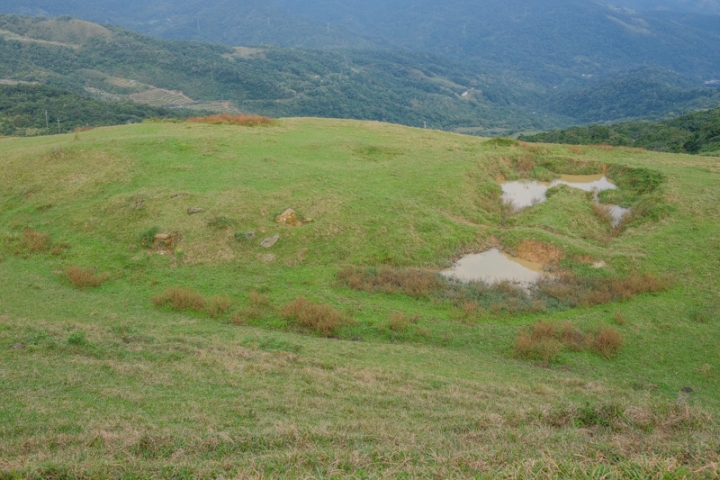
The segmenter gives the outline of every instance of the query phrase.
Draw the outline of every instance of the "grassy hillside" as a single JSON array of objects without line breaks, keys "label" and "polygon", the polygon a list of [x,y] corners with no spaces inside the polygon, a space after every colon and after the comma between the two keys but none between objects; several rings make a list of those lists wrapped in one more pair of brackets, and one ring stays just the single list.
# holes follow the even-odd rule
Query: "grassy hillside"
[{"label": "grassy hillside", "polygon": [[[49,137],[0,139],[0,274],[3,279],[0,315],[0,475],[4,478],[101,478],[492,477],[496,478],[717,477],[720,446],[718,332],[718,240],[720,171],[718,158],[662,154],[623,149],[521,144],[369,122],[284,118],[261,127],[191,123],[145,123]],[[514,253],[545,252],[546,268],[563,279],[553,296],[525,305],[526,294],[509,286],[473,290],[440,283],[433,273],[465,252],[479,252],[493,245]],[[548,201],[514,215],[500,204],[498,179],[603,171],[606,166],[637,214],[619,230],[593,211],[592,197],[566,188],[555,189]],[[636,294],[663,278],[667,286],[607,303],[582,286],[632,285]],[[533,357],[520,349],[544,329],[541,318],[563,330],[566,336],[542,340]],[[289,206],[299,214],[298,227],[279,225],[275,218]],[[625,339],[618,352],[598,343],[602,331]],[[259,243],[276,235],[280,238],[268,249]],[[588,306],[574,308],[568,291]]]},{"label": "grassy hillside", "polygon": [[559,117],[532,110],[543,89],[515,80],[489,75],[482,70],[427,54],[356,51],[316,51],[269,48],[226,47],[221,45],[159,40],[115,27],[108,27],[68,18],[50,20],[7,15],[0,17],[0,79],[41,83],[106,100],[132,100],[157,106],[177,105],[215,111],[239,110],[273,116],[314,116],[379,120],[408,125],[450,129],[466,128],[492,135],[521,130],[549,128],[568,125]]},{"label": "grassy hillside", "polygon": [[644,148],[657,151],[711,155],[720,151],[720,107],[681,116],[662,122],[649,122],[645,121],[625,122],[612,125],[592,125],[588,127],[576,127],[532,135],[520,136],[522,140],[532,142],[547,142],[582,145],[603,144]]}]

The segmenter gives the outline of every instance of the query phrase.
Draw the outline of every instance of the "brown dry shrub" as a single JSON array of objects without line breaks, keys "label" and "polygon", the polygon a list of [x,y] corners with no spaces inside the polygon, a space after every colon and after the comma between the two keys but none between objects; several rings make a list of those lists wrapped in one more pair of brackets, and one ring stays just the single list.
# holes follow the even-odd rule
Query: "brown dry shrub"
[{"label": "brown dry shrub", "polygon": [[84,127],[77,127],[72,131],[75,133],[79,133],[89,131],[94,129],[96,127],[86,126]]},{"label": "brown dry shrub", "polygon": [[202,117],[192,117],[188,118],[188,122],[198,123],[221,124],[231,124],[245,126],[271,125],[274,121],[267,117],[258,115],[238,114],[240,115],[220,114],[216,114]]},{"label": "brown dry shrub", "polygon": [[178,287],[173,287],[166,290],[161,294],[152,297],[153,304],[157,306],[168,306],[172,309],[178,311],[190,310],[201,311],[206,307],[206,300],[198,293],[189,289]]},{"label": "brown dry shrub", "polygon": [[224,314],[230,309],[232,303],[229,297],[225,295],[220,295],[209,298],[206,302],[205,311],[209,316],[214,318]]},{"label": "brown dry shrub", "polygon": [[562,343],[553,336],[551,326],[549,335],[543,322],[539,322],[536,329],[534,326],[530,331],[525,330],[520,332],[516,338],[515,347],[515,352],[518,357],[535,360],[540,360],[546,365],[557,357],[564,347]]},{"label": "brown dry shrub", "polygon": [[283,307],[281,313],[282,317],[302,327],[312,330],[321,335],[326,337],[332,335],[339,328],[343,325],[344,321],[342,314],[331,306],[320,303],[313,302],[302,297],[299,297],[294,300]]},{"label": "brown dry shrub", "polygon": [[534,156],[530,154],[525,154],[518,157],[516,161],[516,166],[517,170],[523,174],[527,175],[534,169],[535,165]]},{"label": "brown dry shrub", "polygon": [[592,350],[606,358],[610,358],[620,352],[624,340],[623,336],[615,329],[610,327],[602,327],[596,334],[592,344]]},{"label": "brown dry shrub", "polygon": [[591,148],[597,149],[603,151],[612,151],[618,148],[605,143],[601,143],[603,144],[596,144],[591,146]]},{"label": "brown dry shrub", "polygon": [[75,266],[71,266],[64,270],[64,275],[72,284],[74,286],[81,289],[98,287],[109,278],[109,273],[97,274],[96,275],[93,269],[85,269]]},{"label": "brown dry shrub", "polygon": [[523,149],[530,152],[534,154],[542,154],[547,153],[547,149],[542,145],[524,142],[519,142],[519,146]]},{"label": "brown dry shrub", "polygon": [[617,301],[623,301],[644,293],[658,292],[666,290],[671,285],[668,277],[663,277],[647,274],[637,274],[624,278],[619,277],[597,278],[578,278],[571,275],[559,275],[553,278],[541,279],[536,285],[538,292],[571,307],[587,307]]},{"label": "brown dry shrub", "polygon": [[579,155],[584,155],[586,152],[587,154],[586,149],[576,145],[573,145],[568,148],[569,151],[574,154]]},{"label": "brown dry shrub", "polygon": [[579,352],[586,349],[590,349],[606,358],[610,358],[619,352],[623,342],[623,337],[614,329],[610,327],[602,327],[593,335],[586,334],[569,322],[565,322],[561,324],[555,324],[540,320],[535,324],[521,331],[516,338],[515,345],[515,355],[522,358],[542,361],[546,365],[556,358],[563,349]]},{"label": "brown dry shrub", "polygon": [[363,269],[356,267],[348,267],[338,272],[337,278],[343,284],[355,290],[393,294],[402,293],[415,298],[427,297],[444,288],[444,281],[435,273],[417,269],[402,269],[386,267],[378,269]]},{"label": "brown dry shrub", "polygon": [[587,336],[580,330],[568,321],[558,326],[557,330],[555,335],[559,338],[566,347],[573,351],[579,352],[586,348],[588,341]]},{"label": "brown dry shrub", "polygon": [[24,229],[22,233],[20,241],[23,248],[32,253],[39,253],[47,251],[51,246],[50,235],[31,229]]}]

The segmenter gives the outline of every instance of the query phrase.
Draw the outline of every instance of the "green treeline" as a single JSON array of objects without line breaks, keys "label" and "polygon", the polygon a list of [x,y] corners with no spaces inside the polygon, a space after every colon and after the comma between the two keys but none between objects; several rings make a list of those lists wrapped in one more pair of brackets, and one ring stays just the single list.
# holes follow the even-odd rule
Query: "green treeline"
[{"label": "green treeline", "polygon": [[141,105],[126,101],[116,102],[106,102],[86,97],[55,87],[40,85],[20,84],[18,85],[0,85],[0,135],[14,136],[38,135],[70,132],[77,128],[92,126],[103,126],[138,122],[151,117],[176,118],[186,118],[192,112],[182,109],[171,109]]},{"label": "green treeline", "polygon": [[612,125],[592,125],[585,127],[578,127],[519,137],[523,141],[534,142],[575,144],[607,144],[615,146],[629,146],[664,152],[698,154],[707,154],[720,152],[720,107],[684,115],[670,120],[659,122],[640,121],[619,123]]}]

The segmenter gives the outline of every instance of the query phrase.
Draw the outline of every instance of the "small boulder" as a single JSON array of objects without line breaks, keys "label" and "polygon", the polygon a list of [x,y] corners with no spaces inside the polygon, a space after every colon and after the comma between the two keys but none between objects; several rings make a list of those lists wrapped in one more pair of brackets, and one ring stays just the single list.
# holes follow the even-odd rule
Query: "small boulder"
[{"label": "small boulder", "polygon": [[266,238],[262,241],[260,245],[265,248],[269,248],[273,246],[278,241],[280,237],[279,235],[275,235],[275,236],[267,238]]},{"label": "small boulder", "polygon": [[187,214],[190,215],[191,215],[203,212],[205,210],[202,208],[194,207],[196,208],[188,208],[187,210]]},{"label": "small boulder", "polygon": [[152,248],[163,250],[171,250],[174,248],[177,241],[177,234],[169,234],[162,233],[155,235]]},{"label": "small boulder", "polygon": [[276,217],[276,223],[280,225],[288,226],[293,227],[297,227],[301,226],[305,224],[298,214],[291,208],[286,209],[286,210]]}]

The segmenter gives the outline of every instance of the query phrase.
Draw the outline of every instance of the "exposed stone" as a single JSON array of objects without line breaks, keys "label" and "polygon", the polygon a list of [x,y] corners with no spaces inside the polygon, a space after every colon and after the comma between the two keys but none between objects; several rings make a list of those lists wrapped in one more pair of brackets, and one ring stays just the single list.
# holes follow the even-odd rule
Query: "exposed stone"
[{"label": "exposed stone", "polygon": [[178,240],[178,235],[173,233],[169,234],[162,233],[155,235],[152,247],[156,249],[167,250],[173,250]]},{"label": "exposed stone", "polygon": [[15,343],[11,348],[16,350],[19,349],[24,349],[25,347],[26,346],[21,343]]},{"label": "exposed stone", "polygon": [[275,235],[275,236],[267,238],[266,238],[262,241],[260,245],[263,247],[268,248],[272,247],[279,239],[280,237],[279,235]]},{"label": "exposed stone", "polygon": [[190,215],[200,213],[204,211],[204,209],[202,208],[195,207],[193,208],[188,208],[187,210],[187,214]]},{"label": "exposed stone", "polygon": [[279,225],[283,225],[293,227],[297,227],[302,226],[305,224],[298,214],[291,208],[286,209],[286,210],[276,217],[276,221]]}]

